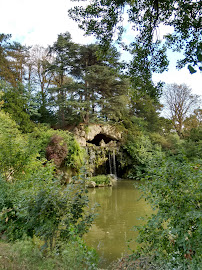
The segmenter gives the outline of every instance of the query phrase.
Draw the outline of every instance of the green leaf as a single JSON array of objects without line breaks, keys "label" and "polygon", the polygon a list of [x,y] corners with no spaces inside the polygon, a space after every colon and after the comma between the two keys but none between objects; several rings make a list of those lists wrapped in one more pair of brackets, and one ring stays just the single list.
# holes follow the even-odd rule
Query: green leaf
[{"label": "green leaf", "polygon": [[197,58],[199,62],[202,62],[202,54],[198,53],[197,54]]},{"label": "green leaf", "polygon": [[189,72],[192,74],[196,73],[197,71],[190,65],[188,65]]}]

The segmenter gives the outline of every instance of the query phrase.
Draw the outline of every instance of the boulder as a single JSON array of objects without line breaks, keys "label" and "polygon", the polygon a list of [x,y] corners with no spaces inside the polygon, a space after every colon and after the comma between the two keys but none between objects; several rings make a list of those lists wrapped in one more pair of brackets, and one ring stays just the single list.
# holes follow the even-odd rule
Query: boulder
[{"label": "boulder", "polygon": [[116,182],[118,180],[116,175],[114,174],[109,174],[110,179],[112,182]]},{"label": "boulder", "polygon": [[94,181],[90,181],[87,185],[87,187],[91,188],[95,188],[96,187],[96,183]]}]

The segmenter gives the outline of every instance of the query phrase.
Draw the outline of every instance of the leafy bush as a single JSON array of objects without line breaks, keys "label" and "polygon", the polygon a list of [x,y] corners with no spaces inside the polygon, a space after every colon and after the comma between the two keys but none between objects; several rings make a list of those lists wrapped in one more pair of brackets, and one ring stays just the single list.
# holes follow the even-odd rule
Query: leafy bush
[{"label": "leafy bush", "polygon": [[46,156],[48,160],[54,160],[54,163],[59,167],[61,166],[66,157],[68,152],[66,143],[64,142],[63,138],[55,134],[55,135],[52,136],[50,141],[46,149]]},{"label": "leafy bush", "polygon": [[141,256],[150,258],[158,267],[153,269],[200,269],[202,245],[201,233],[202,229],[202,215],[200,207],[200,203],[202,188],[201,182],[202,176],[201,168],[202,164],[201,159],[193,163],[189,162],[186,158],[181,155],[167,157],[164,159],[158,159],[153,162],[153,166],[149,169],[144,179],[148,181],[141,187],[144,192],[147,200],[157,209],[157,213],[152,215],[147,224],[139,228],[139,237],[138,241],[143,244],[139,251]]},{"label": "leafy bush", "polygon": [[18,127],[8,114],[0,111],[0,172],[2,176],[0,179],[0,232],[5,233],[9,240],[21,239],[25,235],[32,237],[37,236],[44,241],[46,246],[52,250],[58,241],[65,241],[69,239],[72,227],[77,235],[81,236],[87,231],[93,220],[93,215],[85,210],[88,202],[83,184],[77,186],[67,185],[64,189],[56,177],[55,166],[52,162],[48,162],[45,156],[46,148],[51,139],[56,138],[57,145],[54,150],[62,151],[62,158],[59,154],[60,164],[56,163],[59,167],[65,161],[65,165],[79,171],[82,161],[82,151],[71,135],[67,132],[61,131],[57,131],[58,136],[54,130],[45,127],[37,129],[32,133],[28,134],[22,134],[18,129]]},{"label": "leafy bush", "polygon": [[[57,131],[41,125],[37,128],[35,128],[33,132],[28,134],[22,134],[19,130],[17,124],[10,118],[9,114],[0,111],[0,172],[4,178],[10,181],[14,181],[27,177],[27,173],[32,173],[41,166],[47,163],[47,158],[55,161],[57,166],[63,166],[66,170],[68,169],[78,173],[83,161],[83,157],[84,151],[80,147],[71,134],[65,131],[57,130]],[[48,156],[46,154],[47,147],[50,147],[51,138],[60,138],[51,156],[51,150]]]},{"label": "leafy bush", "polygon": [[144,135],[139,135],[141,136],[130,138],[128,139],[126,143],[123,147],[126,152],[129,159],[129,163],[127,164],[129,168],[129,169],[127,177],[130,178],[135,179],[139,179],[141,178],[143,173],[150,167],[150,164],[155,157],[160,156],[160,157],[164,155],[161,150],[161,147],[157,145],[152,145],[151,141],[148,136]]},{"label": "leafy bush", "polygon": [[52,139],[58,137],[56,138],[61,138],[59,144],[60,146],[60,143],[67,146],[67,151],[66,149],[67,154],[65,158],[63,157],[64,162],[65,166],[70,167],[68,168],[74,169],[78,172],[81,167],[83,162],[84,150],[81,149],[79,145],[75,140],[72,134],[71,135],[68,131],[58,130],[57,131],[49,128],[43,125],[41,125],[37,127],[31,135],[32,139],[36,142],[39,152],[41,158],[46,158],[47,156],[47,149],[48,145],[50,145]]},{"label": "leafy bush", "polygon": [[184,149],[183,151],[187,158],[194,160],[194,159],[199,158],[197,159],[202,159],[202,140],[200,140],[196,142],[195,142],[191,140],[188,140],[183,142]]},{"label": "leafy bush", "polygon": [[22,135],[18,128],[17,124],[13,121],[7,113],[0,111],[0,164],[1,164],[0,168],[0,172],[7,180],[11,180],[13,176],[17,176],[21,172],[23,171],[25,166],[30,162],[30,160],[35,153],[35,152],[31,146],[31,142],[27,139],[26,135]]},{"label": "leafy bush", "polygon": [[97,262],[98,258],[96,252],[91,248],[87,247],[81,238],[77,237],[72,237],[71,241],[62,245],[60,252],[56,249],[51,252],[44,253],[37,245],[36,240],[35,242],[29,238],[21,240],[18,240],[14,243],[8,245],[0,241],[0,248],[1,252],[0,261],[1,269],[24,270],[44,270],[42,269],[51,270],[63,270],[70,269],[74,270],[81,269],[85,269],[92,270],[97,269]]},{"label": "leafy bush", "polygon": [[93,177],[92,178],[91,176],[90,181],[94,181],[95,183],[99,185],[99,184],[103,184],[107,185],[111,183],[110,178],[110,176],[106,175],[98,175]]},{"label": "leafy bush", "polygon": [[185,137],[185,140],[183,141],[184,151],[185,155],[190,159],[194,159],[197,158],[202,159],[202,129],[200,126],[197,128],[192,128],[190,131],[190,132],[189,136]]},{"label": "leafy bush", "polygon": [[65,188],[62,188],[60,184],[49,177],[49,178],[37,181],[32,178],[19,182],[13,183],[9,183],[2,179],[0,179],[1,194],[0,207],[0,232],[4,232],[10,240],[20,239],[25,235],[32,237],[35,235],[44,241],[46,247],[52,250],[60,241],[68,241],[70,237],[72,228],[76,234],[80,236],[87,232],[93,220],[93,214],[87,211],[88,199],[83,184],[77,185],[69,185]]}]

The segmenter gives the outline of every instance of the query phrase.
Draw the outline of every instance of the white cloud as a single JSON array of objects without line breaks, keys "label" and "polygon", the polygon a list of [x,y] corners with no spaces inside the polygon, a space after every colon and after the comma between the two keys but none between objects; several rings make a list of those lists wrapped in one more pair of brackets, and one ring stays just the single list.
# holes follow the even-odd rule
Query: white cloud
[{"label": "white cloud", "polygon": [[50,45],[57,39],[57,35],[64,32],[69,31],[71,34],[74,42],[81,43],[85,43],[92,42],[93,38],[91,37],[83,37],[83,32],[78,28],[77,23],[70,19],[67,12],[69,8],[74,6],[77,2],[72,2],[69,0],[37,0],[33,1],[21,0],[0,0],[1,15],[0,18],[0,32],[12,34],[14,40],[18,40],[24,44],[29,45],[37,44],[45,46]]},{"label": "white cloud", "polygon": [[153,76],[153,80],[156,82],[161,80],[168,84],[174,83],[181,84],[185,83],[185,84],[191,88],[193,93],[198,95],[202,95],[202,74],[198,71],[197,73],[191,74],[190,74],[188,69],[186,67],[180,70],[175,70],[173,69],[168,71],[161,74],[154,74]]},{"label": "white cloud", "polygon": [[172,50],[168,50],[168,59],[170,60],[169,69],[169,70],[164,72],[161,74],[153,74],[153,80],[157,82],[158,81],[163,81],[168,84],[174,83],[181,84],[185,84],[191,88],[193,93],[198,95],[202,95],[202,73],[198,70],[195,74],[191,74],[186,66],[183,68],[179,70],[176,69],[176,63],[178,59],[183,59],[183,55],[182,53],[172,52]]}]

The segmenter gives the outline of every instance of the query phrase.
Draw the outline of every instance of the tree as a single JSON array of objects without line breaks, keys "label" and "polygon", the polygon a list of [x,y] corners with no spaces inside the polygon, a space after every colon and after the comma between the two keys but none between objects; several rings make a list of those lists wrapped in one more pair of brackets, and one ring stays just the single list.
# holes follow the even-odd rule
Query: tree
[{"label": "tree", "polygon": [[11,86],[10,84],[3,81],[0,81],[0,92],[2,92],[3,107],[3,111],[9,113],[12,119],[16,121],[22,131],[26,132],[30,132],[33,128],[33,124],[30,119],[29,108],[29,102],[27,92],[25,88],[22,84],[19,83],[16,87]]},{"label": "tree", "polygon": [[118,41],[121,42],[121,36],[124,32],[123,21],[127,11],[128,19],[128,23],[132,24],[133,31],[137,32],[131,45],[134,49],[137,45],[142,48],[151,68],[158,71],[160,66],[162,68],[165,63],[165,57],[162,56],[165,48],[157,38],[156,35],[156,31],[161,24],[173,27],[173,32],[165,37],[167,47],[184,53],[184,58],[178,62],[179,69],[189,63],[188,67],[191,73],[196,72],[195,66],[202,70],[202,51],[201,28],[201,14],[202,2],[199,0],[166,0],[162,1],[156,0],[153,1],[141,0],[130,1],[116,0],[111,1],[107,0],[103,1],[99,0],[93,0],[86,7],[77,6],[69,10],[69,16],[79,23],[79,27],[85,30],[86,34],[94,34],[106,48],[113,40],[114,36],[118,34]]},{"label": "tree", "polygon": [[184,120],[185,120],[189,113],[193,112],[194,109],[198,106],[199,102],[199,96],[195,95],[191,93],[192,90],[187,85],[183,84],[179,85],[175,84],[169,84],[165,89],[164,95],[166,106],[168,110],[169,116],[170,117],[177,132],[179,136],[182,136],[182,132]]},{"label": "tree", "polygon": [[60,126],[64,128],[65,124],[70,124],[82,121],[85,123],[89,123],[95,116],[105,120],[107,119],[114,120],[120,119],[125,110],[128,89],[129,85],[127,80],[120,75],[118,62],[119,54],[114,47],[110,47],[106,55],[107,56],[101,56],[98,46],[94,44],[86,45],[81,45],[73,43],[69,33],[65,33],[59,35],[57,40],[50,49],[50,52],[54,60],[48,67],[49,72],[53,73],[52,85],[50,89],[58,107],[58,121],[60,121]]},{"label": "tree", "polygon": [[28,83],[30,88],[34,90],[36,94],[35,97],[37,105],[38,113],[32,117],[33,120],[41,122],[51,122],[53,121],[53,117],[49,103],[50,96],[49,89],[53,80],[53,74],[47,70],[47,66],[51,63],[52,59],[50,55],[48,55],[48,49],[37,45],[36,45],[29,50],[29,58],[27,63],[28,69]]},{"label": "tree", "polygon": [[130,102],[130,113],[131,117],[132,115],[137,117],[143,120],[145,125],[149,131],[160,131],[161,129],[159,113],[160,114],[161,107],[160,103],[148,96],[150,95],[137,93],[138,92],[134,89],[131,93]]},{"label": "tree", "polygon": [[202,127],[202,109],[197,109],[193,111],[195,112],[194,113],[190,115],[190,116],[186,118],[184,122],[184,126],[187,131],[192,131],[190,130],[195,129],[201,127]]},{"label": "tree", "polygon": [[26,64],[28,56],[28,49],[26,46],[22,46],[20,43],[16,42],[12,42],[10,41],[11,37],[11,35],[0,34],[0,79],[4,80],[10,83],[15,87],[20,81],[20,83],[24,82],[25,78],[26,70]]},{"label": "tree", "polygon": [[116,103],[117,98],[113,97],[115,95],[120,97],[122,91],[124,91],[126,84],[123,79],[120,78],[120,74],[118,73],[119,57],[120,56],[115,47],[110,46],[105,56],[100,55],[99,46],[95,44],[87,45],[79,46],[78,55],[71,73],[80,83],[80,95],[81,116],[84,122],[88,123],[92,117],[96,115],[102,118],[106,119],[106,111],[104,114],[104,108],[109,109],[108,114],[108,118],[110,118],[110,114],[112,111],[107,104],[107,102],[109,106],[107,99],[111,98],[110,102],[112,106],[110,107],[112,108],[114,103]]},{"label": "tree", "polygon": [[7,58],[7,48],[9,44],[9,40],[11,36],[10,35],[0,34],[0,79],[2,80],[6,80],[12,83],[16,82],[15,81],[14,75],[13,71],[9,69],[9,62]]},{"label": "tree", "polygon": [[[202,109],[196,109],[193,114],[186,118],[184,122],[184,136],[189,140],[191,140],[195,142],[198,142],[202,140]],[[199,150],[199,147],[198,148]]]},{"label": "tree", "polygon": [[52,45],[54,46],[49,47],[49,54],[52,58],[52,60],[46,67],[46,71],[53,75],[52,76],[51,84],[49,88],[49,93],[51,94],[51,98],[54,100],[56,105],[55,108],[57,111],[57,116],[58,122],[60,127],[64,128],[67,123],[67,118],[66,120],[67,112],[71,113],[67,107],[67,97],[69,93],[70,100],[74,94],[75,86],[72,78],[70,77],[71,73],[75,66],[75,60],[78,56],[78,45],[71,40],[71,36],[69,32],[66,33],[58,35],[57,41]]},{"label": "tree", "polygon": [[104,121],[108,120],[115,121],[123,120],[123,116],[127,114],[127,107],[129,100],[128,94],[129,88],[129,81],[118,73],[119,72],[105,65],[102,66],[98,65],[94,65],[89,67],[84,78],[88,83],[88,91],[89,95],[88,98],[88,102],[89,110],[91,118],[94,116],[98,117]]},{"label": "tree", "polygon": [[11,35],[0,34],[0,78],[1,80],[5,80],[9,82],[14,85],[15,85],[16,77],[16,75],[13,69],[11,69],[10,64],[10,62],[8,58],[9,50],[10,45],[9,40],[11,37]]}]

